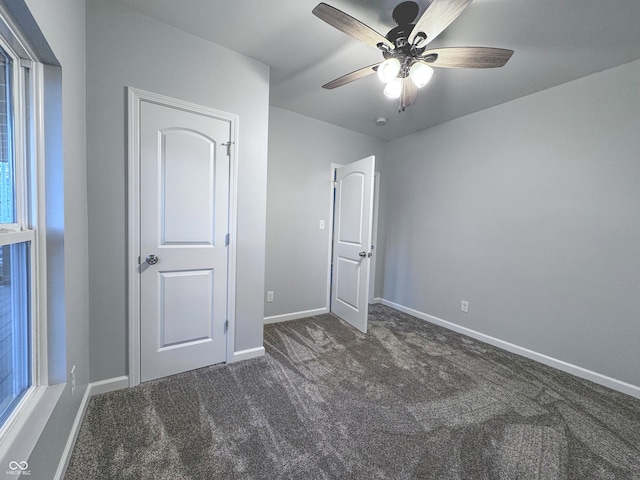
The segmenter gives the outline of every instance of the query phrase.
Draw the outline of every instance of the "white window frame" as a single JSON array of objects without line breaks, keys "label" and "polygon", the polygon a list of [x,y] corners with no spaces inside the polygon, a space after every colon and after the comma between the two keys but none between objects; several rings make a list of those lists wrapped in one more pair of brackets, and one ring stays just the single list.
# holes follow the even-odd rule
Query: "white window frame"
[{"label": "white window frame", "polygon": [[[0,45],[13,60],[14,136],[16,199],[16,223],[1,225],[0,245],[30,241],[30,330],[31,384],[0,429],[0,470],[11,460],[24,461],[28,458],[65,387],[64,383],[54,386],[48,386],[47,330],[46,251],[44,141],[43,119],[44,93],[43,68],[0,4]],[[24,114],[26,94],[29,95],[29,126]],[[25,89],[25,68],[29,69],[30,89]]]}]

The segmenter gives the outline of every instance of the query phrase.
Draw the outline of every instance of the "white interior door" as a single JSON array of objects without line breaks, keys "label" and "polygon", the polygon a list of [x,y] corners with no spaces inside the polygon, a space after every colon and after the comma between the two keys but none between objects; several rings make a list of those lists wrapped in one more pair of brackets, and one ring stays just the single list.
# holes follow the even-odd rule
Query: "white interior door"
[{"label": "white interior door", "polygon": [[374,184],[375,158],[372,156],[336,169],[336,181],[332,270],[331,311],[364,333],[367,329],[367,324],[372,236],[372,223]]},{"label": "white interior door", "polygon": [[140,247],[141,256],[140,277],[140,380],[145,381],[225,361],[226,349],[227,290],[229,195],[229,156],[225,144],[230,141],[230,121],[142,100],[140,107]]}]

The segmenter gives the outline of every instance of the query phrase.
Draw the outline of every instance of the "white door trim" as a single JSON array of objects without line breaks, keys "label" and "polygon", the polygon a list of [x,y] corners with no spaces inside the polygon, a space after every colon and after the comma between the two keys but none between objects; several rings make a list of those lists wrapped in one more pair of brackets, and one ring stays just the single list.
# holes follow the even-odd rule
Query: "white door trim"
[{"label": "white door trim", "polygon": [[127,291],[128,309],[127,313],[128,327],[128,367],[129,387],[140,384],[140,282],[138,260],[140,256],[140,145],[139,137],[140,129],[140,105],[143,100],[165,106],[215,117],[230,122],[232,148],[230,149],[229,226],[230,241],[228,249],[229,260],[227,280],[228,284],[227,295],[228,326],[226,344],[226,362],[234,362],[236,267],[237,198],[237,153],[239,122],[239,116],[132,87],[127,87],[128,107],[128,144],[127,211],[128,218],[127,251]]},{"label": "white door trim", "polygon": [[326,309],[330,313],[331,301],[332,265],[333,255],[334,218],[335,188],[334,184],[336,172],[336,169],[344,165],[333,163],[331,165],[331,175],[329,185],[329,196],[330,200],[329,205],[329,219],[330,233],[328,237],[328,249],[327,280],[327,285],[326,290],[327,294],[326,301]]},{"label": "white door trim", "polygon": [[373,304],[375,296],[376,270],[378,247],[378,226],[379,204],[380,178],[380,172],[374,172],[374,198],[372,222],[372,243],[373,247],[372,252],[373,254],[371,260],[370,271],[369,304]]}]

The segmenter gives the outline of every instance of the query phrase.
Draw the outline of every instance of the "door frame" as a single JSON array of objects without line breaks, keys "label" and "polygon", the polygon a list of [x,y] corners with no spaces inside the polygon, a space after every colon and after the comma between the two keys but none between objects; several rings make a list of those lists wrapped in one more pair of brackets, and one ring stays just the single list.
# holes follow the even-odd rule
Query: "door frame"
[{"label": "door frame", "polygon": [[[335,182],[336,169],[345,166],[344,164],[331,163],[331,174],[329,186],[330,197],[329,208],[329,218],[330,232],[328,242],[327,286],[326,311],[331,313],[332,264],[333,256],[334,219],[335,199],[335,189],[334,180]],[[372,242],[374,246],[373,255],[371,259],[368,303],[372,303],[375,297],[375,286],[376,274],[375,270],[378,233],[378,228],[380,172],[374,170],[374,198],[372,218]]]},{"label": "door frame", "polygon": [[140,212],[140,106],[143,101],[213,117],[230,122],[230,140],[234,148],[230,148],[229,191],[229,232],[227,286],[227,317],[228,323],[226,343],[225,361],[229,363],[233,362],[235,338],[235,318],[237,211],[237,185],[238,181],[237,154],[239,119],[236,115],[177,99],[132,87],[127,87],[128,118],[127,173],[127,273],[128,368],[129,387],[140,385],[140,337],[141,333],[140,320]]},{"label": "door frame", "polygon": [[371,259],[370,270],[369,304],[373,304],[375,300],[376,269],[377,261],[378,241],[378,226],[379,204],[380,178],[380,173],[375,171],[374,172],[374,195],[372,219],[372,245],[375,247],[371,250],[373,254]]}]

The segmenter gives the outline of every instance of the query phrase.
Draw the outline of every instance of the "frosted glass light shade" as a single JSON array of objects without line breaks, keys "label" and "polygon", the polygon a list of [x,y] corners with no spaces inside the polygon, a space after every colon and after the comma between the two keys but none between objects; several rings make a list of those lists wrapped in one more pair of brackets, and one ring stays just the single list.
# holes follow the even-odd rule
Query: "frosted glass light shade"
[{"label": "frosted glass light shade", "polygon": [[388,82],[384,89],[384,95],[390,98],[396,99],[400,97],[402,92],[403,80],[397,77],[392,80]]},{"label": "frosted glass light shade", "polygon": [[421,62],[416,62],[410,67],[409,75],[416,87],[421,88],[427,84],[430,80],[434,72],[432,68],[425,63]]},{"label": "frosted glass light shade", "polygon": [[399,60],[395,58],[389,58],[381,63],[378,68],[377,72],[378,76],[382,82],[387,83],[396,78],[401,69],[401,65]]}]

